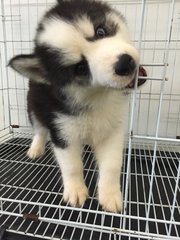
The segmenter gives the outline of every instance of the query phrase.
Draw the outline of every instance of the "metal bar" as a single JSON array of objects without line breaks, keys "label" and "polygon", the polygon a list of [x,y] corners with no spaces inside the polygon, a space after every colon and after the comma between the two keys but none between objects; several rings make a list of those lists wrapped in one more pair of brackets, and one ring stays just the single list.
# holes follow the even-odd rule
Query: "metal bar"
[{"label": "metal bar", "polygon": [[165,63],[143,63],[141,64],[140,62],[140,66],[144,66],[145,67],[147,66],[151,67],[149,66],[154,67],[164,67],[164,66],[169,64]]},{"label": "metal bar", "polygon": [[[142,238],[147,237],[144,239],[148,239],[154,240],[152,239],[160,240],[164,239],[167,240],[167,236],[161,235],[157,236],[157,235],[152,233],[140,232],[131,230],[127,230],[123,229],[114,228],[113,231],[115,231],[117,235],[120,235],[125,234],[123,235],[129,236],[130,233],[132,237],[138,237],[138,236]],[[59,221],[55,219],[45,218],[42,217],[38,219],[41,221],[50,222],[51,222],[55,224],[67,225],[71,227],[84,228],[84,225],[81,224],[77,222],[71,222],[64,220]],[[105,226],[104,225],[102,230],[102,226],[97,225],[95,227],[93,224],[93,228],[97,231],[102,231],[109,234],[110,230],[111,232],[112,230],[110,227]],[[86,229],[88,230],[92,230],[92,225],[86,223]],[[172,240],[178,240],[179,238],[169,236],[168,240],[174,239]],[[9,214],[13,215],[11,216],[16,216],[16,214],[10,212]],[[19,217],[23,217],[23,215],[22,214],[18,214]],[[2,213],[5,214],[7,214],[7,212]]]},{"label": "metal bar", "polygon": [[[171,5],[170,17],[170,21],[168,27],[168,31],[166,49],[164,55],[164,62],[167,63],[168,57],[168,50],[170,45],[171,35],[172,26],[174,11],[175,4],[175,0],[172,0]],[[161,86],[161,90],[159,102],[159,107],[157,121],[156,130],[156,134],[155,132],[156,139],[158,136],[160,123],[161,111],[162,109],[163,93],[164,95],[165,81],[167,69],[167,66],[164,67],[163,80]],[[151,196],[154,179],[154,172],[156,159],[157,141],[155,141],[154,148],[153,162],[152,165],[151,179],[149,191],[148,209],[146,214],[147,218],[149,217],[150,209],[150,204],[152,196]],[[148,226],[146,223],[146,231]]]},{"label": "metal bar", "polygon": [[[52,207],[52,209],[57,209],[55,208],[66,210],[74,210],[72,211],[77,212],[81,211],[83,213],[93,213],[102,215],[102,211],[96,210],[87,209],[81,208],[70,207],[68,206],[54,205],[43,203],[33,202],[29,201],[15,200],[17,199],[1,198],[0,196],[0,201],[5,202],[9,202],[18,203],[29,205],[45,207]],[[137,220],[138,219],[144,221],[142,220],[147,220],[147,218],[146,217],[132,216],[126,215],[119,213],[113,213],[113,216],[116,217],[123,217],[127,219],[129,218]],[[152,222],[172,224],[180,225],[180,222],[174,222],[174,221],[158,219],[148,218],[148,222],[149,221]],[[105,214],[105,216],[112,216],[112,213],[107,212],[103,211],[103,214]],[[11,212],[8,212],[0,211],[1,214],[11,214]],[[46,219],[44,218],[43,220],[45,221]],[[16,213],[13,213],[14,216]],[[19,216],[19,215],[15,215],[17,216]],[[47,221],[49,220],[48,218]],[[50,222],[52,222],[51,220]],[[58,220],[57,221],[58,223]]]},{"label": "metal bar", "polygon": [[[177,68],[177,65],[176,65],[178,61],[177,50],[178,46],[178,42],[176,42],[175,48],[176,48],[175,52],[175,56],[174,57],[172,66],[173,70],[171,78],[172,80],[171,79],[170,93],[169,106],[168,104],[167,116],[166,131],[166,135],[168,135],[169,123],[170,116],[170,112],[172,107],[172,102],[173,90],[175,73]],[[177,40],[180,36],[179,36],[180,34],[180,26],[179,26],[180,24],[178,24],[177,33]],[[178,123],[177,124],[178,126]]]},{"label": "metal bar", "polygon": [[[128,157],[127,168],[126,183],[125,194],[124,199],[125,197],[124,206],[124,213],[126,216],[127,211],[127,207],[128,191],[129,176],[130,170],[131,151],[132,147],[132,140],[131,136],[133,131],[133,124],[135,109],[136,98],[137,88],[137,84],[138,74],[137,72],[136,81],[136,86],[134,91],[133,94],[130,117],[129,132],[129,150]],[[140,16],[141,21],[139,37],[139,45],[138,50],[139,48],[139,53],[141,53],[141,49],[142,39],[144,22],[145,6],[146,0],[142,0],[141,11],[141,18]],[[126,224],[126,220],[124,218],[123,224],[123,228],[125,228]]]},{"label": "metal bar", "polygon": [[[164,81],[164,79],[162,78],[155,77],[151,77],[147,76],[148,77],[139,76],[138,79],[150,80],[157,81]],[[166,77],[165,80],[165,81],[169,81],[168,80]],[[165,64],[165,66],[166,66],[166,65]]]},{"label": "metal bar", "polygon": [[135,139],[146,140],[151,141],[151,140],[156,141],[160,141],[164,142],[162,141],[169,142],[174,143],[172,142],[176,143],[180,143],[180,140],[179,139],[167,138],[156,137],[150,136],[136,135],[132,135],[132,138]]},{"label": "metal bar", "polygon": [[[17,105],[17,112],[16,114],[18,125],[20,125],[20,117],[19,106],[19,102],[17,90],[18,89],[17,86],[18,86],[17,83],[17,75],[15,72],[14,76],[15,88],[16,88],[15,92],[15,96],[16,100],[15,101]],[[10,30],[12,38],[12,50],[14,56],[15,53],[14,34],[13,22],[14,21],[9,21],[11,22],[10,26]],[[12,20],[13,15],[12,12],[12,0],[10,0],[9,11],[10,9],[10,16],[11,20]],[[10,103],[11,105],[11,102]],[[13,121],[13,118],[12,119]],[[13,122],[12,123],[13,125]]]},{"label": "metal bar", "polygon": [[[164,221],[165,220],[166,220],[165,214],[164,211],[164,205],[161,197],[161,193],[159,187],[158,180],[157,182],[157,177],[160,177],[155,174],[154,179],[155,177],[156,189],[157,187],[158,196],[159,200],[162,213]],[[161,181],[163,185],[165,194],[166,194],[166,197],[168,201],[170,207],[170,203],[168,197],[168,196],[164,182],[164,178],[163,180],[162,175],[160,175]],[[159,165],[159,161],[156,161],[158,168],[159,171],[161,171],[161,169]],[[168,227],[167,229],[167,224],[165,224],[166,233],[167,235],[167,231]],[[155,207],[155,205],[153,202],[153,206]],[[157,228],[158,230],[158,227]]]},{"label": "metal bar", "polygon": [[[4,58],[6,65],[8,61],[7,49],[7,45],[6,41],[7,41],[6,31],[6,27],[4,18],[2,20],[2,34],[4,46]],[[11,121],[10,103],[10,99],[9,90],[8,93],[8,98],[7,96],[8,102],[8,115],[9,113],[8,118],[9,116],[8,121],[9,126],[10,126],[12,122]],[[5,15],[5,11],[4,0],[1,0],[1,8],[2,16],[4,17]],[[7,79],[7,88],[9,89],[10,84],[9,83],[9,75],[8,70],[6,67],[5,76]],[[10,130],[9,128],[9,132],[10,134]]]},{"label": "metal bar", "polygon": [[[149,128],[150,114],[151,105],[152,97],[153,82],[151,80],[150,85],[150,87],[148,97],[149,95],[148,99],[147,110],[148,108],[147,115],[146,130],[145,134],[148,135]],[[157,31],[158,25],[157,23],[159,16],[158,12],[159,8],[159,4],[157,4],[157,11],[155,15],[156,15],[156,21],[155,32],[155,36],[154,36],[155,38],[153,50],[153,57],[152,61],[154,62],[155,58],[155,51],[157,36]],[[154,68],[152,68],[151,74],[153,75]],[[140,126],[140,121],[138,121],[138,122]],[[147,20],[148,22],[148,17]],[[163,65],[165,64],[164,62]]]},{"label": "metal bar", "polygon": [[[126,232],[122,232],[123,236],[129,236],[129,234],[133,235],[131,236],[137,238],[138,236],[142,239],[149,240],[167,240],[167,236],[159,236],[157,237],[153,235],[147,235],[146,233],[140,232],[141,233],[137,232],[132,232],[128,233]],[[37,237],[41,238],[43,236],[39,235],[34,236],[34,234],[32,233],[28,233],[27,236],[30,236]],[[168,240],[179,240],[179,238],[170,236]],[[7,230],[8,232],[17,233],[15,230]],[[50,239],[52,240],[52,238],[47,236],[45,236],[44,239]],[[104,230],[105,233],[109,233],[109,231],[108,230]],[[59,240],[59,238],[53,238],[53,240]],[[23,232],[19,232],[19,234],[23,234],[24,236],[24,233]],[[87,230],[93,230],[88,227]],[[61,239],[64,240],[66,239]],[[79,226],[78,228],[80,228]],[[81,228],[83,228],[82,226]]]},{"label": "metal bar", "polygon": [[[178,169],[176,182],[174,194],[172,207],[171,210],[171,216],[170,221],[173,222],[174,213],[175,207],[177,196],[179,184],[180,174],[180,162],[179,160],[179,165]],[[172,228],[172,222],[169,227],[168,237],[169,236],[170,236]]]},{"label": "metal bar", "polygon": [[[137,202],[136,206],[137,204],[137,216],[140,216],[140,212],[139,203],[140,202],[139,197],[139,193],[138,180],[137,171],[138,173],[137,162],[137,157],[136,153],[134,157],[135,171],[135,184],[136,190]],[[137,220],[137,224],[138,226],[137,230],[140,231],[140,222],[141,221]],[[131,201],[132,203],[132,200]]]}]

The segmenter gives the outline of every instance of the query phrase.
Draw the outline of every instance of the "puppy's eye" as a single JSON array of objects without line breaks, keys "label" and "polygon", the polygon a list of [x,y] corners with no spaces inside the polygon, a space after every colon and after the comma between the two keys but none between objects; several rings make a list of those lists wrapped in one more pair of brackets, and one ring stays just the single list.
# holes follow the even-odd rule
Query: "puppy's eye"
[{"label": "puppy's eye", "polygon": [[77,64],[76,63],[75,70],[75,74],[78,75],[82,76],[83,75],[87,75],[89,71],[87,62],[84,60],[82,61]]},{"label": "puppy's eye", "polygon": [[98,38],[102,38],[106,37],[107,33],[105,29],[102,27],[98,27],[96,30],[96,35]]}]

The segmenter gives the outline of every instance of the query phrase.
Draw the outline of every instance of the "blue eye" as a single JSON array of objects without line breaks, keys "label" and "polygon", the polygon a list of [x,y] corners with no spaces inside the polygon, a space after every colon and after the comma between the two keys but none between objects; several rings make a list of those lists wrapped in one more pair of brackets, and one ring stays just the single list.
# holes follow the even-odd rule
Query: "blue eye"
[{"label": "blue eye", "polygon": [[99,38],[103,38],[107,35],[106,30],[102,27],[98,27],[96,30],[96,36]]}]

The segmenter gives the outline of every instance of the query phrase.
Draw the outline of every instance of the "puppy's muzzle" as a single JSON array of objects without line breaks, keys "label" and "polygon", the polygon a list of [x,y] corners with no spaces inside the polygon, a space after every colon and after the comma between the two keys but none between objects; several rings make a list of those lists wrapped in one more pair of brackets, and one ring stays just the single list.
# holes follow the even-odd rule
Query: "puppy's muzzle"
[{"label": "puppy's muzzle", "polygon": [[131,75],[135,72],[136,68],[137,67],[135,62],[133,58],[129,55],[128,54],[124,54],[120,56],[119,56],[118,60],[115,65],[115,73],[120,76],[127,76]]}]

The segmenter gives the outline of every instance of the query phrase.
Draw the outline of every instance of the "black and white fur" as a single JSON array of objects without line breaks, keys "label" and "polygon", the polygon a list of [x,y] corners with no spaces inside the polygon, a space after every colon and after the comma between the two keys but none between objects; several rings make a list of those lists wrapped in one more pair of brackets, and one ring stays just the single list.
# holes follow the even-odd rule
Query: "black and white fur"
[{"label": "black and white fur", "polygon": [[127,87],[135,77],[139,59],[138,52],[132,45],[125,20],[122,15],[105,3],[93,0],[59,0],[56,6],[47,12],[39,24],[35,39],[35,47],[33,53],[29,55],[19,55],[10,60],[10,66],[21,74],[29,78],[28,107],[29,117],[34,129],[35,134],[32,143],[28,152],[28,156],[33,159],[37,158],[43,154],[48,133],[50,134],[53,145],[54,152],[62,172],[64,187],[64,200],[68,202],[73,206],[81,206],[85,201],[88,195],[88,190],[83,179],[83,166],[81,158],[84,144],[89,144],[93,147],[99,168],[98,191],[98,198],[100,203],[105,210],[115,212],[122,210],[123,204],[120,183],[120,178],[124,137],[124,126],[127,121],[128,103]]}]

